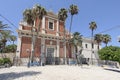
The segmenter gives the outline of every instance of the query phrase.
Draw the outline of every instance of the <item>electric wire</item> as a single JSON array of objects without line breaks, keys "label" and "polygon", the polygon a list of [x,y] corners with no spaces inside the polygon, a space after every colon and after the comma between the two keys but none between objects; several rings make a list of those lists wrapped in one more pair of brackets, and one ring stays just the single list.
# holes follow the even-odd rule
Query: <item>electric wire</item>
[{"label": "electric wire", "polygon": [[[111,31],[115,29],[120,28],[120,25],[118,25],[113,27],[112,27],[100,32],[96,33],[97,34],[103,34],[103,33]],[[89,38],[93,36],[88,36],[85,38]]]},{"label": "electric wire", "polygon": [[120,25],[116,26],[115,26],[103,31],[99,32],[98,34],[107,32],[113,30],[117,28],[120,28]]},{"label": "electric wire", "polygon": [[14,28],[18,29],[11,21],[2,15],[0,14],[1,17],[11,24]]},{"label": "electric wire", "polygon": [[[97,34],[101,34],[115,29],[118,28],[120,28],[120,25],[116,26],[115,26],[107,29],[103,31],[97,33]],[[8,22],[15,28],[18,29],[11,21],[2,15],[0,14],[1,17],[3,18]],[[90,36],[89,35],[89,37],[90,37]]]}]

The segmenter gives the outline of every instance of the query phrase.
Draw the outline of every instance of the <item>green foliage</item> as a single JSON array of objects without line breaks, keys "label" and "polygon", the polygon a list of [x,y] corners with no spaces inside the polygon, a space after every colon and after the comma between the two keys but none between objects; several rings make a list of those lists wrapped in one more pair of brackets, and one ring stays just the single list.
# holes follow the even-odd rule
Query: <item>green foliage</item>
[{"label": "green foliage", "polygon": [[2,53],[12,53],[16,51],[17,47],[17,46],[13,44],[14,45],[7,45],[2,51]]},{"label": "green foliage", "polygon": [[58,16],[59,20],[66,22],[64,21],[67,19],[68,15],[67,16],[68,11],[64,8],[61,8],[59,12],[58,11]]},{"label": "green foliage", "polygon": [[72,15],[78,14],[78,10],[79,10],[77,5],[71,4],[73,5],[70,5],[69,11],[71,14]]},{"label": "green foliage", "polygon": [[97,43],[101,43],[103,39],[103,35],[101,34],[95,34],[94,39]]},{"label": "green foliage", "polygon": [[8,25],[7,24],[3,24],[2,20],[1,22],[0,20],[0,30],[5,30],[3,29],[8,28]]},{"label": "green foliage", "polygon": [[108,46],[110,47],[105,47],[98,51],[100,59],[105,60],[109,60],[116,61],[120,62],[120,47],[112,46]]},{"label": "green foliage", "polygon": [[0,40],[0,50],[2,48],[3,44]]},{"label": "green foliage", "polygon": [[0,65],[3,65],[4,63],[3,59],[0,59]]},{"label": "green foliage", "polygon": [[70,39],[70,43],[73,45],[74,45],[76,53],[78,52],[77,46],[82,47],[82,36],[79,32],[75,32],[73,35],[73,37],[74,38]]},{"label": "green foliage", "polygon": [[103,37],[103,43],[107,44],[106,45],[107,47],[108,42],[112,41],[111,40],[111,36],[108,34],[104,34]]},{"label": "green foliage", "polygon": [[89,27],[92,31],[96,29],[97,27],[97,26],[96,22],[92,21],[93,22],[89,23],[90,26]]},{"label": "green foliage", "polygon": [[11,62],[10,58],[3,58],[1,59],[0,60],[0,65],[3,65],[7,63],[7,64],[11,64]]},{"label": "green foliage", "polygon": [[78,12],[79,10],[77,5],[72,4],[72,6],[71,4],[69,8],[69,12],[71,15],[71,19],[69,31],[71,34],[71,30],[73,18],[74,15],[78,14]]},{"label": "green foliage", "polygon": [[1,47],[4,48],[6,47],[6,43],[9,41],[12,41],[13,43],[13,45],[16,40],[16,36],[10,34],[13,33],[9,30],[4,30],[0,32],[0,49]]},{"label": "green foliage", "polygon": [[4,64],[8,63],[11,64],[11,60],[8,58],[3,58],[3,60]]}]

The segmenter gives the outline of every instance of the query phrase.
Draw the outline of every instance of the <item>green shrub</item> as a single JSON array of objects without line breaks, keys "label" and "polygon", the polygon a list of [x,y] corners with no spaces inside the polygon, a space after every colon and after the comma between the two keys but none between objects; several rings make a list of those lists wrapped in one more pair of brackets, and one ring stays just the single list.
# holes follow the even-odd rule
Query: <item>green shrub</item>
[{"label": "green shrub", "polygon": [[3,58],[3,60],[4,64],[9,63],[7,64],[11,64],[11,60],[8,58]]},{"label": "green shrub", "polygon": [[109,47],[105,47],[98,51],[100,59],[102,60],[106,60],[117,61],[120,63],[120,47],[114,46],[107,46]]},{"label": "green shrub", "polygon": [[3,65],[4,63],[3,59],[0,59],[0,65]]}]

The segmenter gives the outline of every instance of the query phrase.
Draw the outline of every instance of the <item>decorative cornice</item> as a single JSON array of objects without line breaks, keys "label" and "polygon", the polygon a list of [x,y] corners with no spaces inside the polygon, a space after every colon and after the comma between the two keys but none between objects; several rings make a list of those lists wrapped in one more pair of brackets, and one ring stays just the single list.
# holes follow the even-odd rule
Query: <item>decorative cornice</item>
[{"label": "decorative cornice", "polygon": [[[59,36],[48,34],[42,34],[40,31],[38,37],[39,38],[44,38],[48,39],[59,40],[64,41],[64,37],[63,36]],[[17,30],[18,34],[21,36],[31,37],[34,36],[32,35],[37,36],[37,32],[32,32],[28,30]],[[65,40],[68,41],[68,38]]]},{"label": "decorative cornice", "polygon": [[58,15],[53,13],[52,11],[48,11],[47,13],[47,17],[48,16],[52,18],[58,19]]},{"label": "decorative cornice", "polygon": [[82,36],[82,41],[85,42],[89,43],[94,42],[94,44],[98,44],[94,41],[94,39],[83,37]]}]

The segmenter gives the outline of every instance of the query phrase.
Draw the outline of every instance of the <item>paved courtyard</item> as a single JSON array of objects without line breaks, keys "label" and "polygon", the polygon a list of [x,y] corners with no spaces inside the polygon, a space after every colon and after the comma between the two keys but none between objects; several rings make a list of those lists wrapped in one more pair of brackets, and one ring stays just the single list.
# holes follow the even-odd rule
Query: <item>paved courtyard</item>
[{"label": "paved courtyard", "polygon": [[103,69],[102,67],[90,66],[86,66],[86,65],[82,67],[80,66],[72,66],[64,65],[60,65],[58,66],[44,66],[40,67],[42,66],[36,67],[38,66],[27,68],[26,66],[22,66],[18,67],[14,66],[10,68],[1,68],[0,71],[0,80],[120,80],[120,71],[118,68],[117,70],[111,69]]}]

